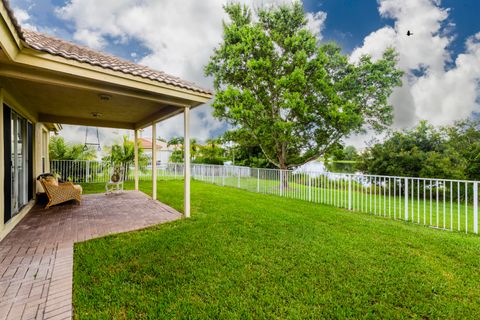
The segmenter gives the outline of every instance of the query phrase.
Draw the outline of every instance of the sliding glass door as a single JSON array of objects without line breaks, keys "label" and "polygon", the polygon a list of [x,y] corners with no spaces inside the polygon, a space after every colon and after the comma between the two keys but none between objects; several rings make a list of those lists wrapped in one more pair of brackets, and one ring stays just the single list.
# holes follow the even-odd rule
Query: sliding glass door
[{"label": "sliding glass door", "polygon": [[4,105],[4,145],[5,177],[4,181],[5,217],[5,223],[18,213],[22,207],[26,205],[33,195],[32,167],[32,124],[8,107]]}]

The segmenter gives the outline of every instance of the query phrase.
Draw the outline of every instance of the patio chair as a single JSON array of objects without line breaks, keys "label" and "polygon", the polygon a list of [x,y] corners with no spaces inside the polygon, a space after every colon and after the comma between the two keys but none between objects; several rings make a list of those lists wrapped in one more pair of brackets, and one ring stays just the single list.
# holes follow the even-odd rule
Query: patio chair
[{"label": "patio chair", "polygon": [[113,192],[122,192],[124,189],[124,173],[125,169],[123,165],[115,165],[110,168],[110,180],[106,183],[105,190],[106,188],[106,193]]},{"label": "patio chair", "polygon": [[57,178],[52,175],[44,175],[39,177],[39,180],[49,200],[45,208],[47,209],[52,206],[72,200],[77,200],[80,204],[81,200],[82,188],[80,185],[75,185],[71,182],[67,182],[59,183]]}]

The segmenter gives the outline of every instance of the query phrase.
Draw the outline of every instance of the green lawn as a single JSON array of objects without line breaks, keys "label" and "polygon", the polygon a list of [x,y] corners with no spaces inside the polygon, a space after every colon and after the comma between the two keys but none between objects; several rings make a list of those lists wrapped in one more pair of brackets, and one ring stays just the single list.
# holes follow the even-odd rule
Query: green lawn
[{"label": "green lawn", "polygon": [[[288,187],[281,189],[278,172],[273,170],[264,170],[258,176],[254,168],[249,176],[221,176],[218,171],[206,170],[204,176],[197,174],[196,179],[224,186],[230,186],[255,192],[332,205],[343,208],[348,208],[350,193],[352,210],[406,221],[405,214],[404,188],[397,186],[396,190],[381,187],[377,185],[368,187],[355,182],[351,183],[351,192],[348,191],[349,185],[348,181],[340,179],[336,181],[326,179],[326,177],[312,178],[308,187],[308,176],[300,174],[296,175],[289,175]],[[445,188],[428,188],[429,182],[416,181],[412,184],[410,180],[408,196],[408,220],[418,224],[432,226],[437,228],[471,233],[475,231],[474,220],[473,186],[470,182],[467,189],[464,183],[455,183],[446,182]],[[181,178],[181,170],[177,170],[175,175],[170,171],[159,170],[158,174],[159,180],[173,180]],[[97,185],[86,184],[87,191]],[[149,173],[145,170],[143,179],[148,179]],[[467,192],[467,199],[465,199],[465,189]],[[128,187],[134,187],[129,182]],[[394,181],[389,178],[390,184]]]},{"label": "green lawn", "polygon": [[[430,189],[423,191],[417,183],[409,186],[408,220],[419,224],[465,232],[474,232],[474,212],[472,198],[473,191],[469,190],[469,202],[465,203],[464,184],[460,185],[461,196],[457,195],[456,183],[453,187],[452,192],[445,190]],[[299,176],[291,176],[287,188],[281,191],[278,176],[272,171],[268,171],[271,175],[258,179],[254,177],[231,177],[223,178],[219,176],[209,177],[202,177],[206,182],[235,187],[259,193],[270,194],[296,199],[300,199],[313,202],[333,205],[337,207],[348,208],[348,181],[340,181],[312,180],[311,188],[307,186],[308,178]],[[367,188],[353,181],[352,185],[351,200],[352,210],[396,219],[405,220],[405,208],[404,189],[396,189],[403,196],[395,195],[391,189],[376,187]],[[447,182],[447,189],[451,186]],[[454,200],[450,203],[450,197]]]},{"label": "green lawn", "polygon": [[[75,317],[81,319],[129,319],[212,318],[216,319],[301,318],[480,318],[480,240],[478,236],[438,231],[417,225],[307,202],[248,192],[194,181],[192,185],[192,218],[162,225],[144,230],[92,240],[75,245],[74,268],[74,301]],[[180,210],[183,204],[182,181],[160,181],[158,185],[158,199]],[[102,191],[104,184],[84,186],[86,192]],[[151,189],[151,183],[141,182],[141,189],[148,193]]]}]

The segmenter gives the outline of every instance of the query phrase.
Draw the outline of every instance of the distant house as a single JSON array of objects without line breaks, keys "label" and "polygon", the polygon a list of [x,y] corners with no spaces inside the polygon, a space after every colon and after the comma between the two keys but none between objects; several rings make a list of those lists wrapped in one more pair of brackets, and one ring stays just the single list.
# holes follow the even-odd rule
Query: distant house
[{"label": "distant house", "polygon": [[[165,142],[161,141],[157,141],[156,143],[157,163],[164,164],[170,162],[170,158],[172,153],[179,147],[175,146],[170,146]],[[140,143],[140,145],[144,151],[144,154],[151,159],[152,157],[152,140],[147,138],[140,137],[138,140]]]}]

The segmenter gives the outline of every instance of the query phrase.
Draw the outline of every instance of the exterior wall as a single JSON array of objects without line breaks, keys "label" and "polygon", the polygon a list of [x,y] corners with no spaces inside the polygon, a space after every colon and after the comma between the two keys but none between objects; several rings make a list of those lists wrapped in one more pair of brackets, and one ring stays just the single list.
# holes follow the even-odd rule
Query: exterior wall
[{"label": "exterior wall", "polygon": [[[173,151],[169,150],[157,150],[157,161],[158,161],[162,164],[166,164],[170,162],[170,157]],[[143,149],[144,154],[151,159],[152,157],[152,149]]]},{"label": "exterior wall", "polygon": [[170,162],[170,157],[172,153],[172,151],[170,150],[159,150],[157,159],[158,158],[162,164],[166,164]]},{"label": "exterior wall", "polygon": [[[17,102],[15,98],[2,88],[0,88],[0,240],[4,238],[25,216],[35,203],[35,196],[37,189],[34,183],[33,185],[35,189],[33,193],[34,198],[26,205],[12,218],[6,223],[4,223],[4,214],[5,216],[4,203],[4,150],[3,123],[3,103],[7,104],[12,109],[23,117],[32,122],[35,132],[32,143],[33,149],[33,176],[35,179],[37,175],[41,173],[41,161],[39,164],[39,159],[41,156],[41,149],[42,145],[41,138],[41,132],[45,130],[48,132],[48,129],[42,124],[37,122],[37,120],[31,111],[25,109]],[[48,162],[48,154],[47,156],[47,164]]]},{"label": "exterior wall", "polygon": [[[42,123],[36,123],[34,127],[35,129],[34,157],[34,171],[33,175],[35,178],[39,175],[46,172],[50,172],[50,164],[48,150],[48,143],[50,135],[48,128]],[[35,191],[36,194],[44,192],[44,191],[39,181],[35,181],[36,186]]]}]

